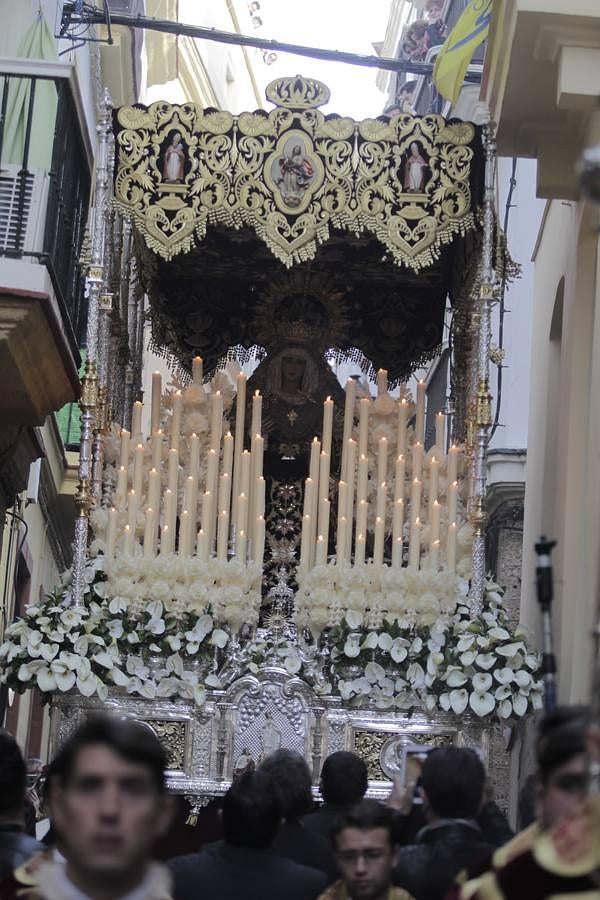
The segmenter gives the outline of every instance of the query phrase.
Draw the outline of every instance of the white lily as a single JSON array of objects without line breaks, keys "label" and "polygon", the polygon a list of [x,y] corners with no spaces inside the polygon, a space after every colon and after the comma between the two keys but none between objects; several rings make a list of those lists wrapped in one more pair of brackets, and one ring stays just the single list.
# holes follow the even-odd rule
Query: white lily
[{"label": "white lily", "polygon": [[494,678],[501,684],[510,684],[514,679],[515,674],[512,669],[508,667],[505,667],[494,671]]},{"label": "white lily", "polygon": [[214,629],[211,635],[210,639],[210,643],[220,649],[224,649],[227,644],[229,640],[229,634],[225,630],[221,629]]},{"label": "white lily", "polygon": [[302,669],[302,661],[298,652],[291,652],[286,655],[284,662],[284,666],[287,672],[291,675],[295,675]]},{"label": "white lily", "polygon": [[504,699],[498,704],[497,711],[499,716],[504,719],[509,718],[512,714],[513,710],[512,703],[510,699]]},{"label": "white lily", "polygon": [[496,702],[492,694],[488,692],[481,693],[476,691],[469,695],[469,705],[476,715],[481,717],[487,715],[492,712],[496,704]]},{"label": "white lily", "polygon": [[378,647],[378,634],[374,631],[370,631],[367,635],[365,639],[362,643],[362,649],[368,649],[373,650]]},{"label": "white lily", "polygon": [[520,693],[513,694],[512,703],[515,714],[521,717],[525,715],[527,711],[528,702],[526,697]]},{"label": "white lily", "polygon": [[463,713],[466,708],[469,701],[469,694],[467,690],[463,688],[464,689],[456,689],[451,691],[449,695],[450,706],[455,714],[459,715]]},{"label": "white lily", "polygon": [[475,662],[477,666],[485,670],[489,670],[496,664],[497,658],[493,653],[481,654],[481,653],[476,656]]},{"label": "white lily", "polygon": [[445,680],[448,686],[454,688],[458,688],[465,684],[468,680],[468,679],[464,672],[455,668],[454,670],[450,671],[445,678]]},{"label": "white lily", "polygon": [[492,685],[493,681],[491,674],[487,673],[478,673],[472,676],[472,685],[475,692],[483,694],[489,690]]},{"label": "white lily", "polygon": [[389,652],[393,644],[393,640],[390,634],[384,632],[380,634],[378,640],[379,648],[385,652]]},{"label": "white lily", "polygon": [[349,658],[355,658],[359,656],[361,651],[360,643],[361,633],[350,633],[348,636],[343,649],[344,655]]},{"label": "white lily", "polygon": [[396,638],[393,643],[390,649],[390,657],[398,664],[404,661],[408,655],[408,641],[402,638]]}]

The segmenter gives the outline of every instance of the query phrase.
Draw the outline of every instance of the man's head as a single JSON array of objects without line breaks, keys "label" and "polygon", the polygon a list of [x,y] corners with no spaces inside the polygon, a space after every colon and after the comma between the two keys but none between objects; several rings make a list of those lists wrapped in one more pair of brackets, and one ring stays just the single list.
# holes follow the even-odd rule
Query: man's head
[{"label": "man's head", "polygon": [[468,819],[476,817],[482,805],[486,777],[484,766],[474,750],[467,748],[448,746],[434,749],[427,756],[421,772],[421,785],[428,816],[433,819],[444,818],[459,818]]},{"label": "man's head", "polygon": [[411,100],[414,94],[416,83],[415,81],[406,82],[399,88],[398,95],[400,101]]},{"label": "man's head", "polygon": [[281,820],[281,807],[278,792],[275,784],[270,776],[260,770],[255,772],[246,772],[233,782],[224,798],[223,811],[223,834],[225,842],[233,846],[260,849],[265,849],[272,845]]},{"label": "man's head", "polygon": [[282,816],[288,820],[297,820],[312,809],[312,780],[310,770],[305,760],[299,753],[286,749],[281,749],[268,756],[260,766],[259,771],[264,773],[271,778],[275,785],[279,796]]},{"label": "man's head", "polygon": [[24,808],[26,788],[26,766],[17,742],[7,731],[0,729],[0,822],[4,824],[13,824],[22,828],[24,822]]},{"label": "man's head", "polygon": [[321,773],[320,788],[324,802],[334,806],[351,806],[359,802],[365,795],[368,785],[368,776],[366,764],[360,757],[350,751],[338,751],[328,756],[323,765]]},{"label": "man's head", "polygon": [[586,740],[590,722],[588,710],[584,707],[559,707],[543,718],[539,726],[537,744],[538,778],[538,817],[543,827],[548,828],[574,811],[580,803],[587,789],[588,780],[586,750]]},{"label": "man's head", "polygon": [[171,816],[171,805],[165,789],[166,754],[156,736],[146,727],[136,722],[115,718],[99,717],[88,720],[62,745],[50,768],[50,814],[60,839],[60,845],[76,883],[101,883],[107,886],[134,884],[140,878],[155,841],[167,831]]},{"label": "man's head", "polygon": [[387,892],[391,884],[392,870],[398,859],[398,849],[393,842],[393,813],[390,809],[373,800],[365,799],[339,818],[331,833],[332,842],[339,871],[349,894],[355,900],[377,900],[387,896]]}]

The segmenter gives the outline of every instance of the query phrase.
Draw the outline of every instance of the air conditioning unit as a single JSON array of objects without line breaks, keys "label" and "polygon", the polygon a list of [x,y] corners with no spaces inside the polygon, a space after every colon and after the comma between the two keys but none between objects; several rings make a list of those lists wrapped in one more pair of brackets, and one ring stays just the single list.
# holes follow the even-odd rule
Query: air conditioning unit
[{"label": "air conditioning unit", "polygon": [[[42,252],[43,244],[49,182],[49,174],[43,169],[31,169],[21,176],[21,166],[17,164],[1,164],[0,169],[0,249],[21,252]],[[22,224],[19,234],[19,220]]]}]

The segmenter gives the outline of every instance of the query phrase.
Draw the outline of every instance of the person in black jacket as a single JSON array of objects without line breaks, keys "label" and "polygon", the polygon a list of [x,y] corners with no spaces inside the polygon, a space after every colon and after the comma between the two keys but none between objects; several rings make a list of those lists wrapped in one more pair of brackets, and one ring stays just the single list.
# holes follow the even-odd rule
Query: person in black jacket
[{"label": "person in black jacket", "polygon": [[281,809],[277,789],[271,777],[263,772],[247,772],[234,781],[224,798],[223,811],[223,841],[205,847],[198,853],[171,859],[169,864],[174,880],[174,900],[241,900],[311,900],[315,900],[325,888],[328,879],[322,872],[293,862],[274,851],[273,845],[281,820]]},{"label": "person in black jacket", "polygon": [[340,818],[363,799],[368,787],[368,776],[366,764],[357,754],[347,751],[338,751],[329,755],[323,763],[320,780],[320,790],[324,803],[316,810],[305,816],[302,821],[304,826],[315,834],[329,841],[332,828]]},{"label": "person in black jacket", "polygon": [[491,852],[492,846],[486,842],[476,819],[484,798],[485,770],[477,754],[471,749],[448,746],[437,748],[429,753],[422,769],[421,787],[427,824],[418,834],[416,843],[402,848],[394,872],[393,883],[404,888],[417,900],[443,900],[458,872]]},{"label": "person in black jacket", "polygon": [[330,841],[311,831],[301,822],[301,818],[313,808],[311,773],[305,759],[297,752],[287,749],[279,749],[264,760],[259,769],[271,777],[278,791],[283,819],[273,845],[275,852],[300,864],[323,871],[327,876],[329,883],[337,879],[338,872]]},{"label": "person in black jacket", "polygon": [[35,854],[44,849],[41,844],[25,832],[26,765],[20,750],[14,738],[6,731],[0,729],[0,879],[7,877],[19,866]]}]

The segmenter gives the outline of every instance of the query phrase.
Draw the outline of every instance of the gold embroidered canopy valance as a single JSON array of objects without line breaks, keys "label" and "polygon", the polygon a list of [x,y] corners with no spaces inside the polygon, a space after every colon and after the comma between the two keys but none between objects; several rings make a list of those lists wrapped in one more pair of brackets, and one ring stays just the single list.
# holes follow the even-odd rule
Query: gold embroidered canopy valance
[{"label": "gold embroidered canopy valance", "polygon": [[233,115],[229,112],[201,108],[191,103],[180,105],[158,102],[148,106],[123,107],[115,111],[116,164],[115,169],[115,204],[133,220],[149,249],[167,261],[201,243],[209,226],[251,229],[286,267],[315,257],[318,245],[330,239],[332,229],[375,237],[394,260],[416,272],[434,263],[444,245],[474,227],[479,193],[480,136],[475,126],[434,115],[416,117],[406,114],[359,121],[336,115],[325,115],[317,108],[329,100],[329,90],[320,82],[299,77],[273,81],[266,94],[276,108]]}]

